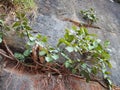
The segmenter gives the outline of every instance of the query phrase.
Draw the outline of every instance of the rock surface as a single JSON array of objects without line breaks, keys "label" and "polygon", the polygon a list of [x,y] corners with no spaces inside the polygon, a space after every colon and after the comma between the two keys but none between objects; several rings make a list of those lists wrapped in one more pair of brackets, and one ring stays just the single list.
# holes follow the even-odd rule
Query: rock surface
[{"label": "rock surface", "polygon": [[[80,14],[80,10],[86,10],[84,9],[94,8],[99,19],[99,21],[95,24],[98,26],[102,28],[100,29],[90,29],[89,28],[90,32],[98,34],[99,38],[102,40],[109,40],[111,43],[112,44],[108,47],[112,50],[110,50],[111,58],[111,62],[113,66],[113,67],[111,70],[112,74],[110,75],[112,80],[115,85],[119,85],[120,87],[120,66],[119,68],[120,63],[119,59],[120,59],[120,21],[120,4],[112,2],[109,0],[68,0],[36,0],[36,2],[38,7],[35,18],[33,19],[31,19],[31,25],[35,31],[36,31],[43,34],[43,35],[47,35],[49,38],[49,43],[54,46],[56,45],[58,39],[63,36],[65,29],[65,28],[69,28],[73,25],[71,23],[64,21],[61,19],[68,18],[82,22],[84,22]],[[18,40],[14,40],[16,38],[11,38],[11,40],[13,40],[16,42]],[[18,42],[17,46],[22,42]],[[14,44],[12,43],[8,43],[12,45]],[[21,44],[19,45],[23,45],[25,44]]]},{"label": "rock surface", "polygon": [[100,29],[90,29],[89,28],[90,32],[95,33],[98,35],[101,40],[108,40],[112,43],[111,44],[109,48],[112,50],[110,51],[111,57],[111,62],[113,66],[113,67],[111,71],[112,72],[111,77],[112,81],[117,85],[120,85],[120,66],[119,68],[120,60],[119,62],[120,56],[120,17],[120,4],[112,2],[108,0],[69,0],[69,3],[68,0],[37,0],[38,9],[38,13],[37,16],[34,21],[31,21],[31,24],[34,30],[38,31],[43,34],[49,36],[50,36],[49,41],[53,46],[56,45],[58,39],[63,36],[65,28],[70,28],[71,24],[68,22],[62,21],[62,19],[67,18],[68,18],[82,22],[84,22],[80,14],[80,10],[86,10],[84,9],[94,8],[99,19],[99,20],[96,25],[100,27],[102,28]]}]

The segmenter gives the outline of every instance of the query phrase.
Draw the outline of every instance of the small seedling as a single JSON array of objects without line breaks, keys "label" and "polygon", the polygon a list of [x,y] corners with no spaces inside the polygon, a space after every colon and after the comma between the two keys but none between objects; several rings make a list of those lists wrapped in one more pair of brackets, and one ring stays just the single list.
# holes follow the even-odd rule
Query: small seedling
[{"label": "small seedling", "polygon": [[88,9],[90,10],[82,10],[79,12],[83,15],[83,19],[86,20],[87,20],[88,24],[91,24],[89,25],[93,24],[93,23],[98,21],[98,19],[96,15],[95,16],[95,12],[93,8]]}]

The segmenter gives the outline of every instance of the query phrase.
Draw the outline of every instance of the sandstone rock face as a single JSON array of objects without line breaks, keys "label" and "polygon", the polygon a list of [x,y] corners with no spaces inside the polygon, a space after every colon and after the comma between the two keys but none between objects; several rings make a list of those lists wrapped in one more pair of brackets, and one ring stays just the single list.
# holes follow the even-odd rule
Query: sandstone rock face
[{"label": "sandstone rock face", "polygon": [[[65,28],[69,28],[73,25],[69,22],[63,21],[64,18],[68,18],[82,22],[85,22],[82,18],[80,14],[80,10],[84,10],[87,9],[92,8],[96,11],[97,17],[98,15],[99,21],[95,24],[98,26],[102,28],[100,29],[90,29],[88,30],[92,33],[96,33],[102,41],[103,40],[109,40],[111,43],[109,47],[111,50],[109,51],[111,55],[111,62],[113,66],[113,67],[110,71],[113,73],[110,75],[113,82],[115,84],[120,86],[120,66],[119,68],[120,63],[119,59],[120,59],[120,21],[120,4],[112,2],[109,0],[36,0],[36,5],[37,3],[38,8],[36,12],[36,16],[35,17],[31,19],[30,23],[33,28],[33,30],[37,31],[37,32],[47,36],[49,37],[49,43],[54,46],[56,45],[58,39],[64,35]],[[11,39],[15,41],[18,44],[14,47],[18,46],[21,42],[17,42],[17,40],[14,40],[16,38],[10,38],[9,36],[9,39]],[[9,44],[14,46],[12,42]],[[72,90],[78,90],[76,89],[69,89]],[[21,44],[19,45],[24,45],[25,44]],[[87,89],[82,89],[85,90],[89,90]],[[64,89],[59,89],[62,90]],[[93,89],[96,90],[98,89]],[[26,88],[25,90],[27,90]],[[36,90],[38,90],[37,88]],[[57,88],[56,90],[58,90]]]}]

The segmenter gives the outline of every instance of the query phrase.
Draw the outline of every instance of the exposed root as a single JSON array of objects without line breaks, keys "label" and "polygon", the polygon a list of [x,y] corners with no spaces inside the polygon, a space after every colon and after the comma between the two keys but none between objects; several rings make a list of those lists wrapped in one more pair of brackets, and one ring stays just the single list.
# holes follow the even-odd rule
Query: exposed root
[{"label": "exposed root", "polygon": [[14,55],[10,49],[8,47],[4,39],[3,42],[3,43],[8,53],[8,55],[9,53],[11,57],[12,56],[15,60]]},{"label": "exposed root", "polygon": [[5,54],[7,53],[1,49],[0,50],[0,55],[2,55],[2,56],[7,58],[11,60],[15,60],[13,58]]}]

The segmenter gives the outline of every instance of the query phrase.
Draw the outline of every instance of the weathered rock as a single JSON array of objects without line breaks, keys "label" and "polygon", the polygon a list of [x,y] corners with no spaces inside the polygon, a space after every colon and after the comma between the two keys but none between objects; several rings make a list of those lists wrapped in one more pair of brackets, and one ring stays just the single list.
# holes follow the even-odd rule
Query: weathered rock
[{"label": "weathered rock", "polygon": [[[120,60],[119,62],[120,56],[120,17],[120,5],[117,3],[112,2],[109,0],[68,0],[36,0],[37,6],[38,4],[38,9],[36,13],[36,17],[31,21],[31,25],[35,31],[42,33],[44,35],[50,36],[49,37],[49,43],[54,46],[55,46],[59,38],[63,36],[65,28],[70,28],[71,24],[68,22],[62,21],[62,19],[66,18],[70,18],[75,20],[79,20],[80,22],[84,22],[80,14],[80,10],[86,10],[84,9],[94,8],[99,19],[99,21],[95,24],[100,27],[102,28],[100,29],[90,29],[89,28],[90,32],[98,34],[99,38],[101,38],[104,42],[104,40],[108,40],[112,43],[111,44],[109,48],[112,50],[110,51],[111,57],[111,62],[113,66],[112,70],[111,68],[112,75],[111,73],[111,78],[114,84],[119,85],[120,85],[120,66],[119,68]],[[17,42],[17,40],[14,40],[16,38],[8,38],[16,41],[17,46],[18,45],[22,42]],[[9,44],[14,46],[12,42]],[[21,44],[19,45],[23,45],[25,44]]]}]

